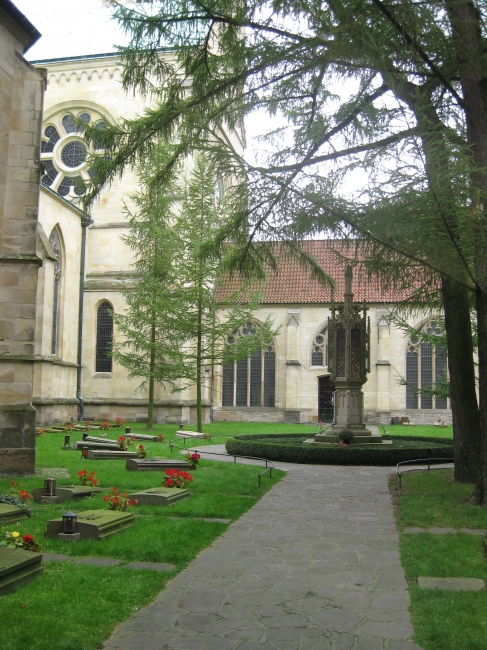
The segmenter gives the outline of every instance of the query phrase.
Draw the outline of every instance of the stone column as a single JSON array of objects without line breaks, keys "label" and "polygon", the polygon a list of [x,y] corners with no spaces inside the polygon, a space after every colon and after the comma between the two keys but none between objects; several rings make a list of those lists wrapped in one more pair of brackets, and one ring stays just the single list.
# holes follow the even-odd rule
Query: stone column
[{"label": "stone column", "polygon": [[300,423],[299,398],[299,369],[300,365],[299,358],[299,325],[300,309],[288,309],[287,337],[286,383],[286,399],[284,415],[285,422],[296,423]]},{"label": "stone column", "polygon": [[39,153],[43,95],[45,78],[22,58],[22,54],[32,41],[34,27],[13,7],[0,8],[0,340],[0,444],[0,474],[31,474],[35,468],[35,410],[32,405],[36,296],[38,268],[42,262],[36,253],[36,234],[39,194]]},{"label": "stone column", "polygon": [[389,312],[385,309],[377,309],[378,345],[377,378],[377,411],[390,411],[390,363],[389,359],[390,355],[389,342],[390,335]]}]

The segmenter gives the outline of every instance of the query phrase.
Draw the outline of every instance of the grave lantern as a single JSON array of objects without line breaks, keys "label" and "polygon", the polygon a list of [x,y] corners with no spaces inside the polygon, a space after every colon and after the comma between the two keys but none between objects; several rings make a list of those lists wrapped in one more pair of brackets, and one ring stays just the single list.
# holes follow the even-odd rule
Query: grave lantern
[{"label": "grave lantern", "polygon": [[82,435],[84,441],[88,436],[88,432],[83,432]]},{"label": "grave lantern", "polygon": [[70,435],[65,435],[64,440],[64,445],[65,447],[69,447],[70,445]]},{"label": "grave lantern", "polygon": [[86,458],[87,456],[88,448],[87,446],[83,446],[82,449],[82,458]]},{"label": "grave lantern", "polygon": [[56,480],[52,478],[46,478],[44,482],[44,495],[47,496],[55,496],[56,494]]},{"label": "grave lantern", "polygon": [[125,433],[126,435],[131,433],[131,427],[125,427]]},{"label": "grave lantern", "polygon": [[63,525],[63,534],[76,534],[76,527],[77,515],[70,511],[69,511],[62,515]]},{"label": "grave lantern", "polygon": [[184,430],[183,429],[184,425],[182,424],[179,425],[179,430],[180,432]]}]

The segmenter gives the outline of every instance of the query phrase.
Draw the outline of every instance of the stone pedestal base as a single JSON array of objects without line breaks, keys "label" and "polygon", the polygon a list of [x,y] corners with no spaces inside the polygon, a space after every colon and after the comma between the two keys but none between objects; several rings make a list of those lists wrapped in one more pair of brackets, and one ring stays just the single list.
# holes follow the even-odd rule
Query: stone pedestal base
[{"label": "stone pedestal base", "polygon": [[45,495],[40,497],[39,502],[41,503],[48,504],[59,503],[60,501],[59,497],[57,496],[45,496]]},{"label": "stone pedestal base", "polygon": [[0,475],[22,475],[35,474],[35,430],[36,410],[30,405],[11,406],[2,405],[0,409]]},{"label": "stone pedestal base", "polygon": [[58,533],[58,538],[66,542],[75,542],[79,541],[80,537],[80,533]]}]

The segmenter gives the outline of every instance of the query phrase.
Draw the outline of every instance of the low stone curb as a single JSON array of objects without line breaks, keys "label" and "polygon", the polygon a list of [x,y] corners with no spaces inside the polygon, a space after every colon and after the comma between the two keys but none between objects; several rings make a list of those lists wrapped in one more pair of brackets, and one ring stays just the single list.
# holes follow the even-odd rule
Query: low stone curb
[{"label": "low stone curb", "polygon": [[454,534],[461,533],[473,535],[483,536],[487,535],[487,530],[483,529],[474,529],[462,528],[459,530],[452,528],[443,528],[435,527],[428,529],[417,527],[409,527],[401,531],[405,534],[427,533],[432,534]]}]

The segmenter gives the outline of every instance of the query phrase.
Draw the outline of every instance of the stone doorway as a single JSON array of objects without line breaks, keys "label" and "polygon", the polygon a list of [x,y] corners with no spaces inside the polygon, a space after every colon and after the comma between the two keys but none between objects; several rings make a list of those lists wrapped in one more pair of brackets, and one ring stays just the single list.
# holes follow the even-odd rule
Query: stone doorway
[{"label": "stone doorway", "polygon": [[321,377],[318,377],[318,419],[325,423],[332,423],[334,420],[334,397],[335,385],[331,380],[330,376],[325,376]]}]

